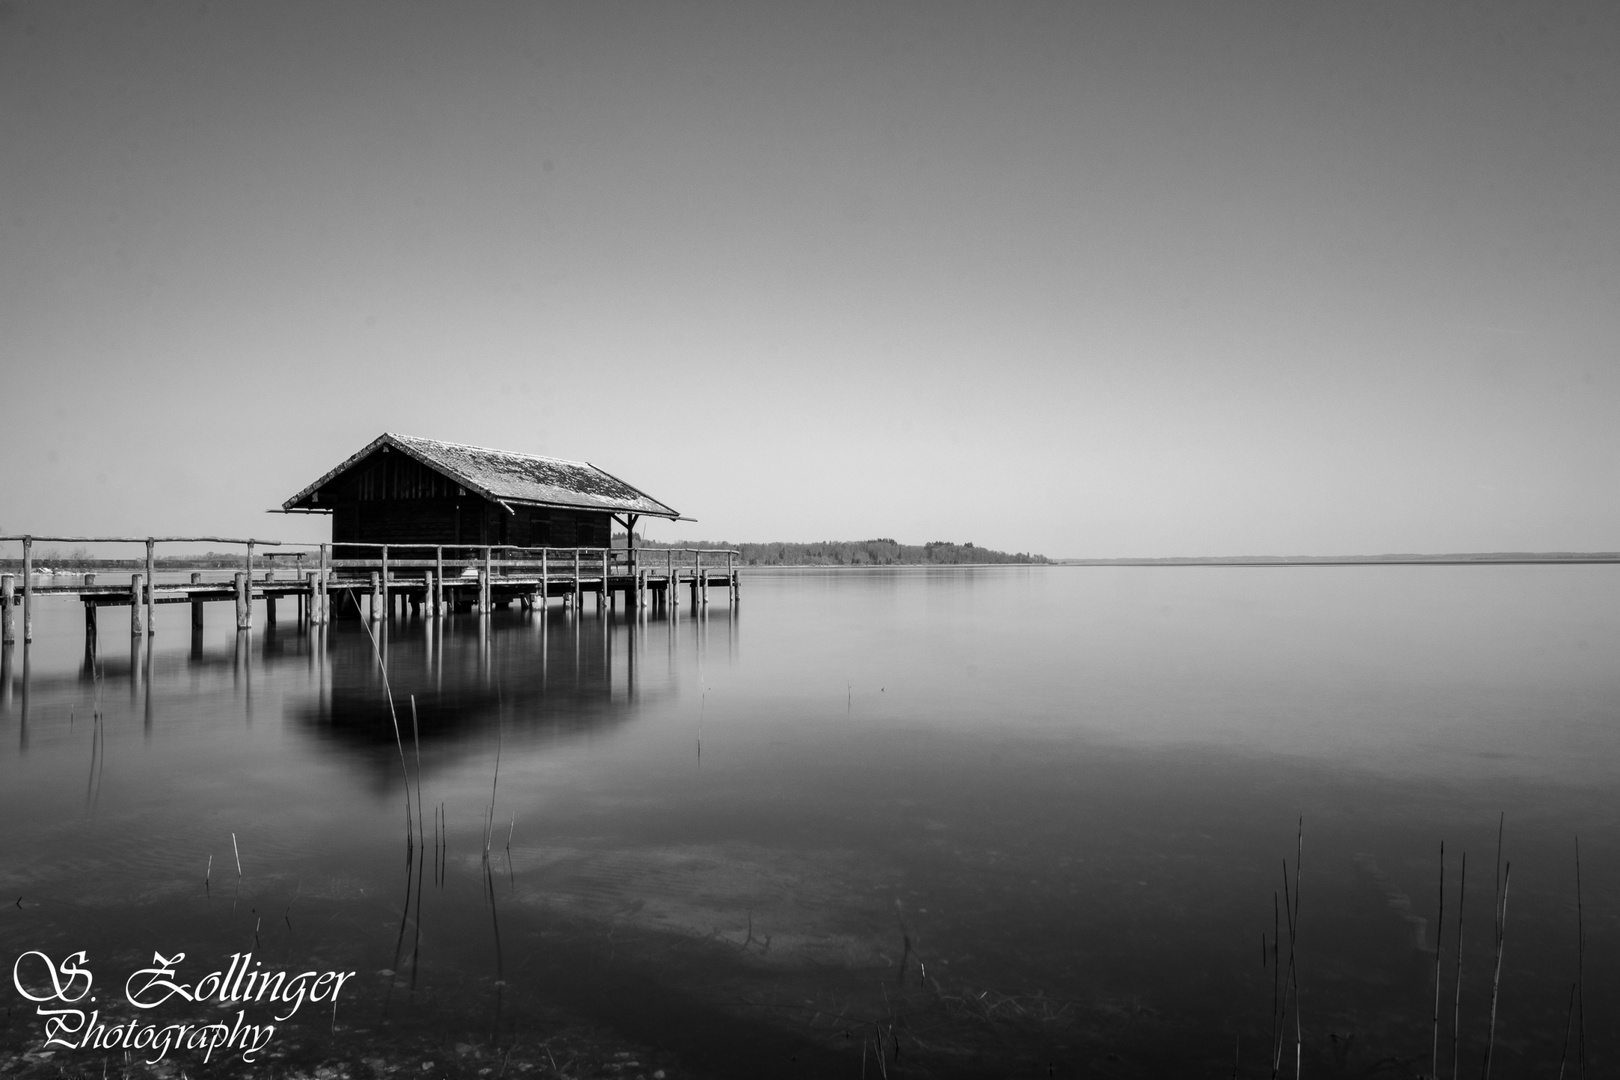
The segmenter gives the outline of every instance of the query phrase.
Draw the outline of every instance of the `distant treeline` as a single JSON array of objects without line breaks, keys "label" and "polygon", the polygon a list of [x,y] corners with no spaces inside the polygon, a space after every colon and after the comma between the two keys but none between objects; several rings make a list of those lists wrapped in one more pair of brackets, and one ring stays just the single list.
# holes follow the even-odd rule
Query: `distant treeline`
[{"label": "distant treeline", "polygon": [[[963,564],[1044,564],[1050,561],[1044,556],[1025,553],[1008,553],[980,547],[970,542],[959,543],[940,541],[908,546],[888,537],[870,540],[852,541],[737,543],[722,541],[667,542],[638,540],[638,548],[721,548],[739,551],[743,565],[758,566],[956,565]],[[615,546],[624,546],[623,533],[614,537]]]}]

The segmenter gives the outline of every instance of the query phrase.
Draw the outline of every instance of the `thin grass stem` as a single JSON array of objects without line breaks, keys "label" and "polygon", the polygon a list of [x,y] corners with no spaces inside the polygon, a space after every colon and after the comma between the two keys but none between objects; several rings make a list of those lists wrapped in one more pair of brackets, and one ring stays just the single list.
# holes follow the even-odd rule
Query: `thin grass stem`
[{"label": "thin grass stem", "polygon": [[1511,861],[1505,867],[1502,882],[1501,898],[1498,910],[1498,930],[1496,944],[1496,955],[1492,989],[1490,1021],[1487,1046],[1482,1075],[1483,1080],[1488,1080],[1494,1048],[1494,1034],[1497,1012],[1502,957],[1505,934],[1505,917],[1511,868]]}]

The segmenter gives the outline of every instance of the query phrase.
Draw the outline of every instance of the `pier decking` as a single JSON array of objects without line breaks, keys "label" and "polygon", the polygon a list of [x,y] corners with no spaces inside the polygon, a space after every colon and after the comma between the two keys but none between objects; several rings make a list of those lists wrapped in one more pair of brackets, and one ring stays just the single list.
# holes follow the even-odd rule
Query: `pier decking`
[{"label": "pier decking", "polygon": [[[22,542],[21,572],[0,572],[0,639],[9,644],[18,639],[17,612],[21,608],[21,639],[32,641],[35,597],[72,596],[84,604],[87,638],[98,634],[98,610],[108,606],[129,607],[131,635],[155,634],[155,605],[191,603],[193,629],[201,628],[208,602],[233,603],[237,630],[252,629],[255,601],[262,601],[267,624],[277,623],[279,600],[292,598],[299,623],[318,626],[339,617],[383,619],[395,604],[428,618],[443,618],[458,612],[482,615],[516,602],[527,608],[543,607],[555,598],[578,611],[586,595],[595,596],[598,611],[621,604],[630,612],[679,608],[683,588],[695,608],[708,604],[711,588],[724,589],[731,605],[740,599],[737,552],[729,549],[469,546],[433,547],[346,542],[338,546],[349,556],[359,549],[375,551],[375,557],[334,559],[332,544],[292,547],[274,541],[212,537],[57,537],[18,535],[0,537],[0,541]],[[34,565],[33,545],[38,542],[85,544],[142,544],[146,554],[131,573],[131,559],[74,560],[96,568],[51,572],[47,584]],[[158,544],[207,543],[244,547],[241,570],[194,558],[157,560]]]}]

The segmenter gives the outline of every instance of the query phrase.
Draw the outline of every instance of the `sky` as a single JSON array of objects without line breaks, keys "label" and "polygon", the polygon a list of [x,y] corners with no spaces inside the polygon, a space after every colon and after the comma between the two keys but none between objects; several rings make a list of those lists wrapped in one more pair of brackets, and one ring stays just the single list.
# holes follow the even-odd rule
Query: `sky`
[{"label": "sky", "polygon": [[650,526],[652,539],[953,541],[1065,557],[1620,549],[1620,5],[1609,3],[608,3],[134,3],[0,2],[0,534],[208,534],[324,540],[327,519],[265,514],[384,430],[594,462],[698,521]]}]

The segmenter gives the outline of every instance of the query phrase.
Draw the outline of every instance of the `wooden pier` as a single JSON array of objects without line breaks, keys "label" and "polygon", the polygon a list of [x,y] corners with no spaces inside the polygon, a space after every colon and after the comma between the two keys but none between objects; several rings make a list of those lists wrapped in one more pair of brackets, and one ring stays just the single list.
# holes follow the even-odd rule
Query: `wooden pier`
[{"label": "wooden pier", "polygon": [[[84,604],[87,644],[97,636],[100,607],[129,607],[131,636],[154,634],[156,605],[190,603],[193,632],[201,630],[208,602],[232,603],[237,630],[252,629],[255,601],[262,601],[266,624],[277,624],[279,600],[292,599],[299,625],[323,625],[337,618],[385,619],[396,610],[435,619],[466,612],[481,616],[516,603],[525,608],[543,608],[555,599],[576,611],[593,595],[599,611],[620,606],[633,613],[678,609],[684,590],[694,610],[709,604],[711,589],[724,589],[729,605],[739,602],[738,552],[729,549],[477,546],[435,547],[348,542],[294,548],[275,541],[213,537],[61,537],[17,535],[0,538],[23,545],[20,572],[0,571],[0,641],[33,640],[33,610],[38,596],[71,596]],[[144,544],[144,560],[87,560],[97,568],[51,573],[48,584],[36,580],[35,543]],[[159,544],[220,544],[244,548],[240,570],[173,559],[157,562]]]}]

